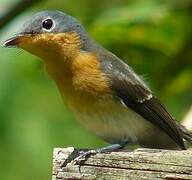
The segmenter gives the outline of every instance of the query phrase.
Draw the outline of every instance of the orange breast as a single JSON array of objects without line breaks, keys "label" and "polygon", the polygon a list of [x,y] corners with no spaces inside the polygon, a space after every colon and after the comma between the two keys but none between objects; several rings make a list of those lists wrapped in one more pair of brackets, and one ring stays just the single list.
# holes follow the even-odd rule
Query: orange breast
[{"label": "orange breast", "polygon": [[96,101],[102,98],[102,99],[111,94],[110,83],[109,79],[107,77],[102,71],[100,64],[96,56],[90,53],[83,52],[79,52],[77,56],[76,55],[74,59],[70,59],[70,64],[69,61],[66,63],[62,60],[58,60],[58,66],[54,61],[54,70],[52,65],[48,69],[52,68],[49,71],[50,76],[55,80],[60,91],[66,102],[69,106],[73,106],[78,107],[88,106],[95,101]]},{"label": "orange breast", "polygon": [[110,87],[110,82],[106,75],[102,71],[100,63],[96,56],[90,53],[82,52],[77,56],[73,62],[72,67],[73,81],[73,85],[76,90],[80,92],[89,93],[95,96],[105,95],[111,92]]}]

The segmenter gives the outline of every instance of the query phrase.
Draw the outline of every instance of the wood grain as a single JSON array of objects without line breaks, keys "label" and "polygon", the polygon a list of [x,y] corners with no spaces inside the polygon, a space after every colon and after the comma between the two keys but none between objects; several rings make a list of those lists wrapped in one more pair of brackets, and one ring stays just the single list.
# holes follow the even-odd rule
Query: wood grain
[{"label": "wood grain", "polygon": [[192,179],[192,151],[188,150],[182,151],[160,150],[156,149],[137,149],[132,152],[115,152],[104,154],[99,154],[92,156],[80,166],[69,163],[64,167],[62,167],[64,161],[69,158],[71,154],[78,151],[78,150],[71,147],[67,148],[54,148],[53,165],[53,173],[52,180],[77,179],[108,179],[113,180],[120,179],[134,179],[138,180],[149,179],[156,179],[179,180],[183,179],[185,180]]}]

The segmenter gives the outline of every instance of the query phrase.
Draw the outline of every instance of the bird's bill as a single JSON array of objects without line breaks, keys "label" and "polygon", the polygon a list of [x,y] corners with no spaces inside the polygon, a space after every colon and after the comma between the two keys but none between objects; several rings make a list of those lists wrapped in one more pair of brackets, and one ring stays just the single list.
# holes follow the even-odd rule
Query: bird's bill
[{"label": "bird's bill", "polygon": [[[42,33],[38,34],[20,34],[9,39],[4,42],[4,46],[7,47],[17,47],[27,51],[34,55],[35,55],[41,58],[42,59],[48,59],[51,57],[55,57],[55,54],[61,54],[59,53],[63,51],[63,45],[65,45],[66,41],[68,41],[70,40],[69,37],[73,40],[72,42],[77,40],[76,36],[72,35],[70,36],[66,33]],[[68,42],[69,46],[71,44]]]},{"label": "bird's bill", "polygon": [[30,35],[26,35],[28,34],[24,35],[17,35],[13,37],[6,40],[3,45],[6,47],[16,47],[20,45],[21,44],[25,43],[25,42],[30,40]]},{"label": "bird's bill", "polygon": [[75,33],[41,33],[37,34],[20,34],[5,41],[4,44],[5,47],[17,47],[27,51],[34,55],[35,55],[43,59],[47,58],[48,59],[51,57],[55,57],[55,54],[61,54],[61,52],[66,51],[71,48],[79,48],[79,39]]}]

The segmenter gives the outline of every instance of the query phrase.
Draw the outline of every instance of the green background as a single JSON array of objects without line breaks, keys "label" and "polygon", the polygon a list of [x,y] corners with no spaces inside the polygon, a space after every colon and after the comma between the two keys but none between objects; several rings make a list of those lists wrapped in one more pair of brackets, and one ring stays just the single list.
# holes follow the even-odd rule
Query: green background
[{"label": "green background", "polygon": [[[0,38],[1,42],[8,37],[11,37],[28,17],[32,14],[41,10],[54,9],[61,10],[79,19],[93,37],[104,46],[126,61],[134,68],[136,72],[143,76],[155,93],[164,103],[172,114],[177,119],[181,121],[191,106],[192,96],[192,1],[188,0],[121,0],[51,0],[40,2],[17,17],[6,26],[0,30]],[[44,71],[43,65],[38,58],[22,50],[16,49],[7,49],[0,46],[0,179],[10,180],[14,179],[43,180],[51,179],[52,157],[52,151],[54,147],[64,147],[71,146],[89,148],[95,148],[106,144],[87,131],[77,123],[63,102],[54,83],[48,77]],[[7,7],[11,6],[17,0],[0,0],[0,14],[5,11]]]}]

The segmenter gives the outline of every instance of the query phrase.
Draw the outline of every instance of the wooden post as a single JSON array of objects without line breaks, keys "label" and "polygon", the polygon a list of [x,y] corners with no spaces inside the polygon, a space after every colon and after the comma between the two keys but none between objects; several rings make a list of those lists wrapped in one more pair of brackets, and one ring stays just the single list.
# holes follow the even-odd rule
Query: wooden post
[{"label": "wooden post", "polygon": [[54,148],[53,165],[53,173],[52,180],[77,179],[100,179],[119,180],[123,179],[138,180],[153,180],[157,179],[178,180],[187,180],[192,179],[192,151],[188,150],[184,151],[179,151],[147,149],[137,149],[132,152],[115,152],[104,154],[98,154],[90,157],[85,161],[83,165],[79,166],[79,165],[68,164],[64,167],[62,167],[64,161],[69,158],[74,152],[78,152],[78,149],[74,149],[72,146],[68,148]]}]

